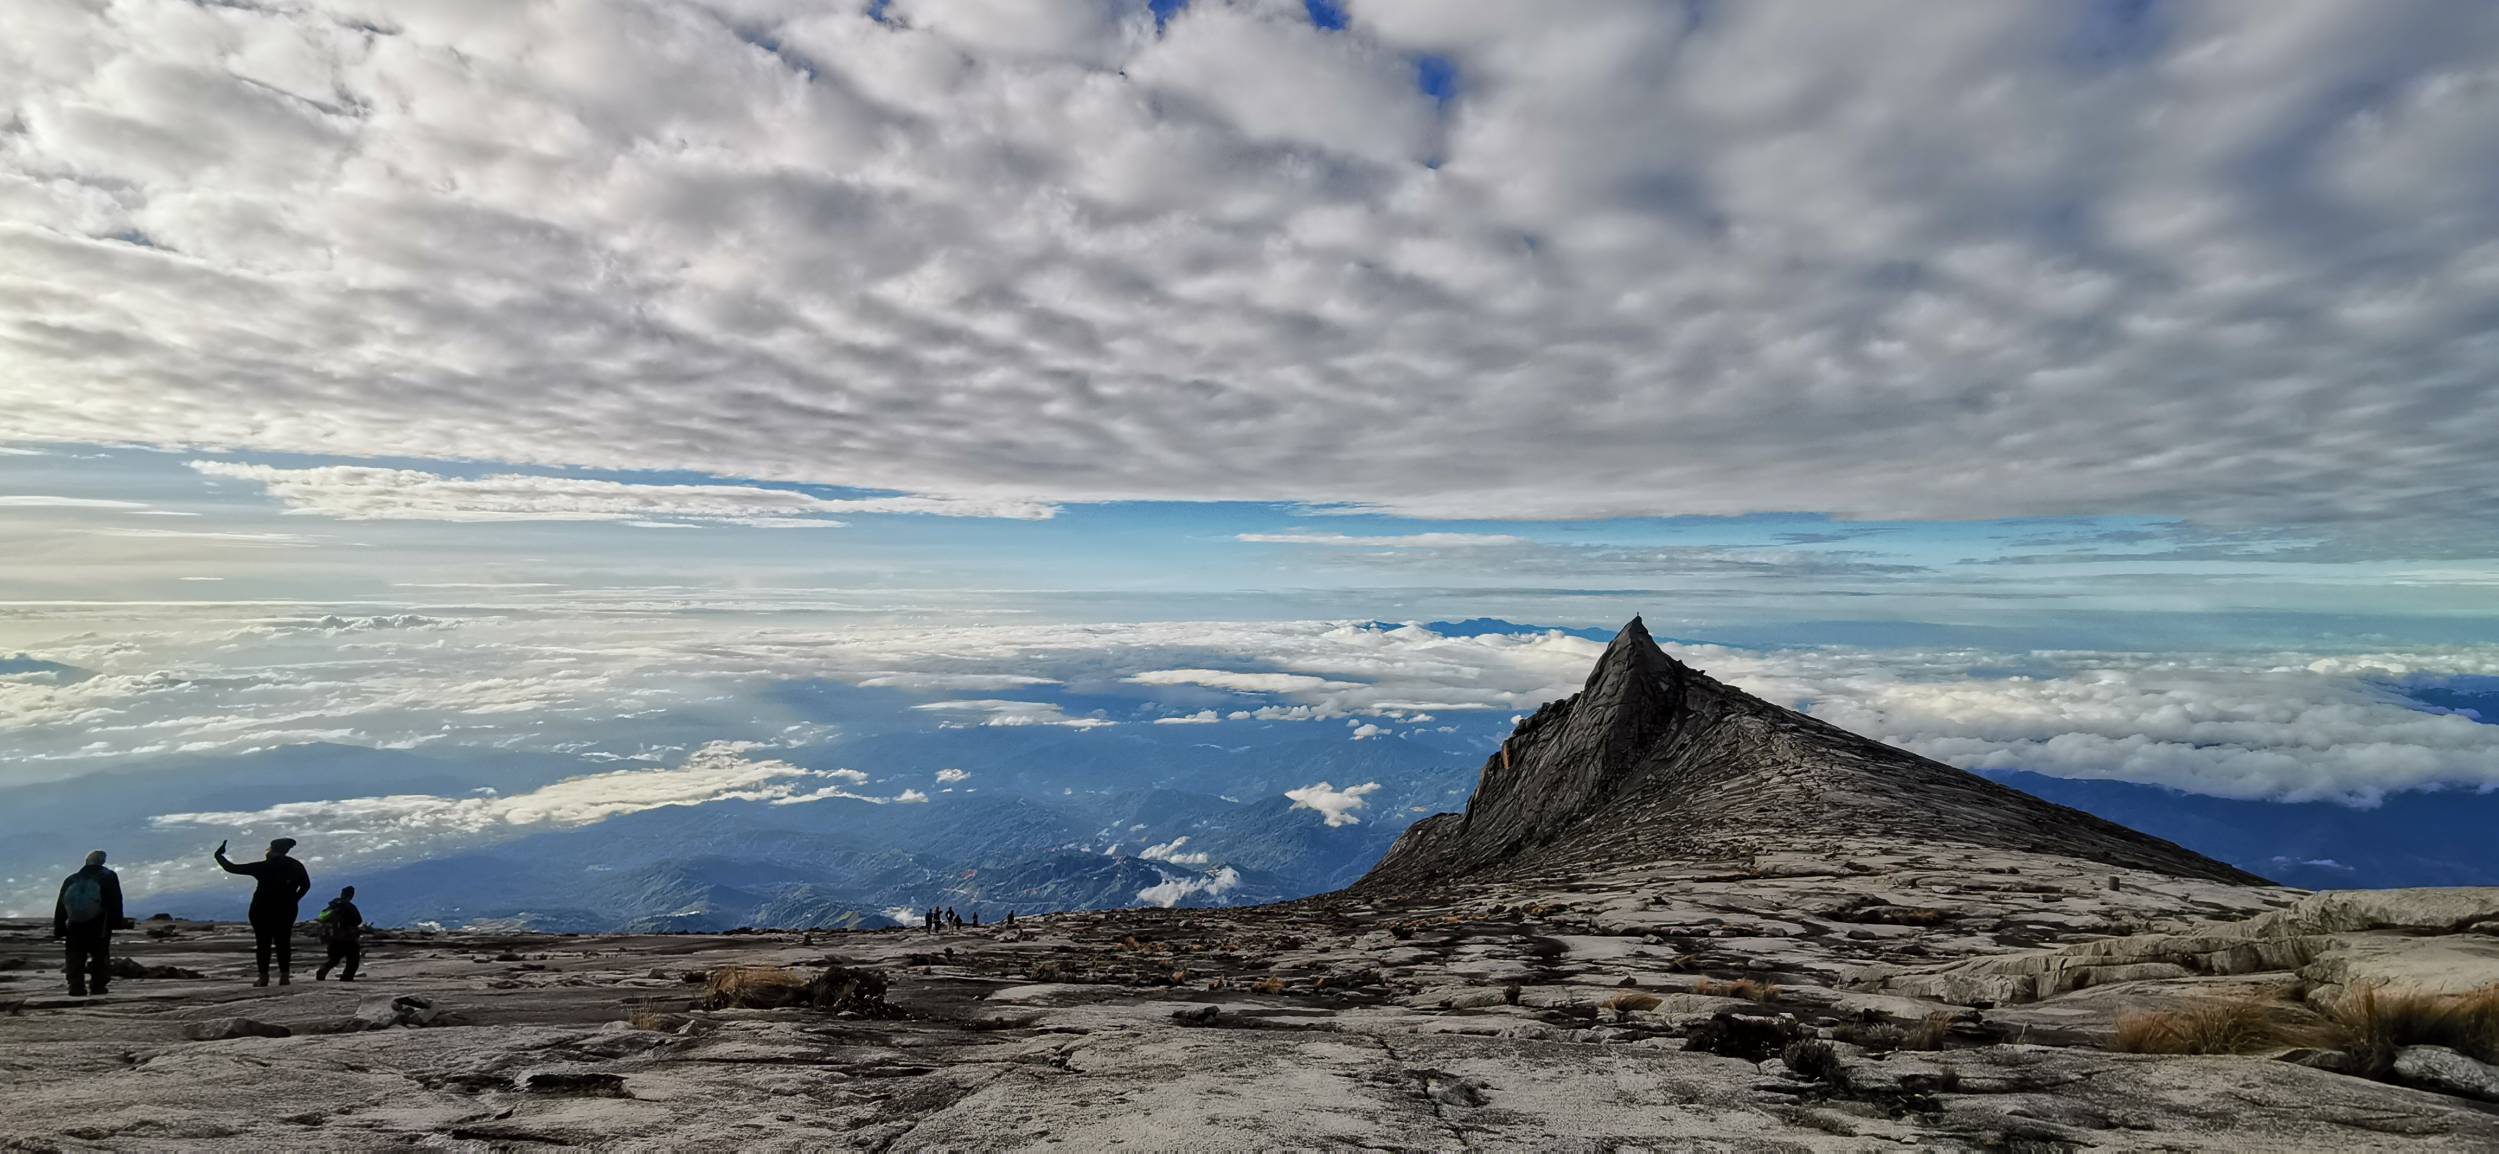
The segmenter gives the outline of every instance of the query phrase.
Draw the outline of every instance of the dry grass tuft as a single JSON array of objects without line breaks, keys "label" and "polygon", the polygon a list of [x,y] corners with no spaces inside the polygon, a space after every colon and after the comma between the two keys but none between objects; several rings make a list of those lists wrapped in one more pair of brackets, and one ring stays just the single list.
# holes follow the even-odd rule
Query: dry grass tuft
[{"label": "dry grass tuft", "polygon": [[2440,1045],[2486,1062],[2499,1061],[2499,985],[2459,995],[2363,988],[2351,992],[2327,1014],[2334,1030],[2340,1035],[2341,1047],[2352,1053],[2365,1073],[2378,1076],[2391,1069],[2397,1049],[2415,1045]]},{"label": "dry grass tuft", "polygon": [[1759,1003],[1767,1003],[1777,1001],[1780,992],[1777,986],[1751,979],[1740,979],[1729,981],[1718,981],[1705,979],[1695,985],[1694,992],[1701,995],[1736,998]]},{"label": "dry grass tuft", "polygon": [[742,1008],[773,1009],[805,1004],[810,1001],[809,986],[813,976],[800,970],[759,966],[730,966],[713,972],[705,983],[701,996],[701,1005],[706,1009]]},{"label": "dry grass tuft", "polygon": [[2123,1052],[2166,1054],[2242,1054],[2289,1047],[2317,1047],[2343,1050],[2354,1056],[2359,1074],[2381,1078],[2391,1069],[2398,1050],[2415,1045],[2443,1046],[2483,1061],[2499,1061],[2499,985],[2462,995],[2363,987],[2350,992],[2315,1025],[2283,1020],[2284,1009],[2253,998],[2214,1002],[2175,1011],[2122,1015],[2110,1048]]},{"label": "dry grass tuft", "polygon": [[2245,999],[2200,1005],[2180,1010],[2125,1014],[2119,1018],[2111,1048],[2121,1052],[2155,1054],[2243,1054],[2290,1044],[2283,1029],[2272,1020],[2265,1005]]},{"label": "dry grass tuft", "polygon": [[628,1023],[636,1030],[655,1032],[676,1032],[689,1022],[691,1016],[685,1013],[665,1011],[646,1007],[634,1010],[628,1016]]},{"label": "dry grass tuft", "polygon": [[1273,977],[1263,978],[1252,984],[1251,989],[1253,993],[1264,995],[1277,995],[1283,993],[1286,984],[1282,979]]},{"label": "dry grass tuft", "polygon": [[1917,1025],[1903,1034],[1899,1048],[1910,1051],[1939,1051],[1944,1049],[1954,1020],[1952,1014],[1945,1012],[1937,1012],[1929,1015]]},{"label": "dry grass tuft", "polygon": [[1662,998],[1657,994],[1633,990],[1628,990],[1613,994],[1599,1003],[1602,1008],[1613,1012],[1618,1022],[1628,1020],[1633,1013],[1652,1010],[1662,1004]]}]

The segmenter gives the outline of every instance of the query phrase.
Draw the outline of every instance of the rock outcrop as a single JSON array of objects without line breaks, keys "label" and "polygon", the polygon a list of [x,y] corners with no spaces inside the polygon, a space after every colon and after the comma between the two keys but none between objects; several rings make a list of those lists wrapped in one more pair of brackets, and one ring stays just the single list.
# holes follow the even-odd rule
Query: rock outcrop
[{"label": "rock outcrop", "polygon": [[1598,867],[1663,857],[1738,857],[1752,849],[1826,837],[1895,838],[1907,846],[1961,845],[2056,855],[2174,876],[2257,886],[2264,879],[2175,845],[1847,731],[1725,685],[1665,653],[1636,617],[1616,635],[1577,695],[1539,708],[1486,763],[1465,813],[1437,815],[1415,825],[1356,889],[1391,893],[1495,867]]}]

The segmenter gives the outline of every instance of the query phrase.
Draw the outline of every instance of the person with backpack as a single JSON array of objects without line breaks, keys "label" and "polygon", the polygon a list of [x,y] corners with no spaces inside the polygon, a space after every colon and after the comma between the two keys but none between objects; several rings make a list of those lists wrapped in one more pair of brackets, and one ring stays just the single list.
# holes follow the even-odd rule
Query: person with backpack
[{"label": "person with backpack", "polygon": [[66,972],[71,997],[102,996],[108,993],[111,933],[118,928],[132,928],[134,924],[125,918],[122,891],[117,874],[104,866],[107,856],[103,850],[89,852],[81,869],[64,879],[56,904],[52,936],[65,940]]},{"label": "person with backpack", "polygon": [[354,982],[361,962],[361,929],[365,921],[354,903],[355,887],[347,886],[316,917],[321,938],[327,948],[327,957],[315,974],[316,981],[325,980],[333,966],[341,967],[341,982]]},{"label": "person with backpack", "polygon": [[212,857],[226,872],[253,877],[257,884],[247,913],[255,938],[255,951],[259,974],[255,986],[268,987],[272,954],[276,956],[280,985],[291,985],[291,940],[293,927],[298,917],[300,900],[312,886],[303,863],[288,855],[297,842],[283,837],[271,841],[262,861],[243,864],[234,863],[226,857],[227,844],[222,840]]}]

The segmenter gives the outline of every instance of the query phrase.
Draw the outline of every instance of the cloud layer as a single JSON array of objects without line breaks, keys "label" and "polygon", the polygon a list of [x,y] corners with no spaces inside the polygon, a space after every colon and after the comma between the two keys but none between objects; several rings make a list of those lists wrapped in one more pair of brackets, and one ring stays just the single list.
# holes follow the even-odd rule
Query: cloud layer
[{"label": "cloud layer", "polygon": [[[181,753],[230,753],[314,741],[400,748],[546,751],[627,764],[678,765],[705,741],[728,738],[796,749],[836,738],[836,729],[783,703],[790,686],[873,683],[863,704],[892,711],[880,724],[929,729],[950,725],[1101,727],[1177,720],[1204,727],[1239,721],[1322,722],[1378,742],[1462,721],[1494,738],[1505,719],[1577,690],[1602,644],[1562,633],[1445,636],[1423,629],[1319,621],[794,625],[789,617],[612,609],[252,616],[206,623],[185,607],[183,629],[73,632],[0,663],[0,782],[74,775],[111,762]],[[2499,725],[2425,704],[2439,693],[2488,694],[2499,681],[2499,646],[2332,652],[1996,652],[1974,649],[1748,648],[1674,644],[1679,657],[1768,699],[1960,766],[2126,779],[2233,797],[2368,801],[2389,791],[2447,785],[2499,788]],[[975,678],[1031,678],[1035,697],[1067,692],[1076,701],[938,697]],[[1362,790],[1321,783],[1292,795],[1338,825],[1361,813]],[[434,820],[506,811],[519,800],[449,799]],[[858,771],[824,770],[795,794],[862,787]],[[930,788],[975,784],[932,771]]]},{"label": "cloud layer", "polygon": [[[1356,0],[1339,32],[1281,0],[1196,0],[1159,27],[1143,5],[695,2],[227,5],[17,0],[0,57],[0,437],[639,469],[838,484],[980,502],[1152,497],[1362,502],[1439,515],[1726,513],[1799,509],[1913,518],[2130,512],[2345,528],[2394,553],[2460,548],[2499,524],[2491,306],[2499,296],[2498,7],[2265,0],[2168,5],[1961,2],[1512,5]],[[605,490],[399,477],[415,499],[336,477],[270,478],[285,500],[336,515],[620,515]],[[754,517],[752,490],[663,499]],[[1454,92],[1415,83],[1427,57],[1455,75]]]},{"label": "cloud layer", "polygon": [[466,478],[408,469],[337,466],[288,468],[198,459],[189,466],[205,476],[256,483],[294,512],[351,520],[487,521],[620,521],[634,524],[657,517],[769,527],[840,527],[829,515],[870,513],[1044,519],[1056,512],[1051,505],[1027,501],[967,500],[917,496],[834,499],[792,490],[749,485],[633,483],[599,479],[513,474]]}]

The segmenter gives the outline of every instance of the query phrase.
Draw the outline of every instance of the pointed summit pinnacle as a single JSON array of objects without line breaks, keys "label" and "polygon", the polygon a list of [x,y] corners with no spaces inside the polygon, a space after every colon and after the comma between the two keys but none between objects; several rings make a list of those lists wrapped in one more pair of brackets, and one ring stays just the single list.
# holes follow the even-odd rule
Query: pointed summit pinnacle
[{"label": "pointed summit pinnacle", "polygon": [[2231,883],[2262,884],[2259,878],[2153,837],[2038,799],[1960,769],[1885,745],[1727,686],[1667,655],[1636,615],[1613,638],[1576,696],[1546,704],[1521,722],[1486,763],[1465,811],[1427,819],[1411,827],[1361,884],[1392,887],[1428,886],[1482,868],[1527,862],[1592,866],[1654,860],[1665,854],[1753,853],[1770,844],[1823,844],[1843,835],[1892,846],[1952,843],[2046,853]]},{"label": "pointed summit pinnacle", "polygon": [[1635,615],[1613,638],[1592,669],[1583,687],[1583,693],[1596,689],[1602,684],[1610,682],[1625,690],[1636,684],[1659,679],[1671,679],[1680,665],[1655,642],[1639,616]]}]

